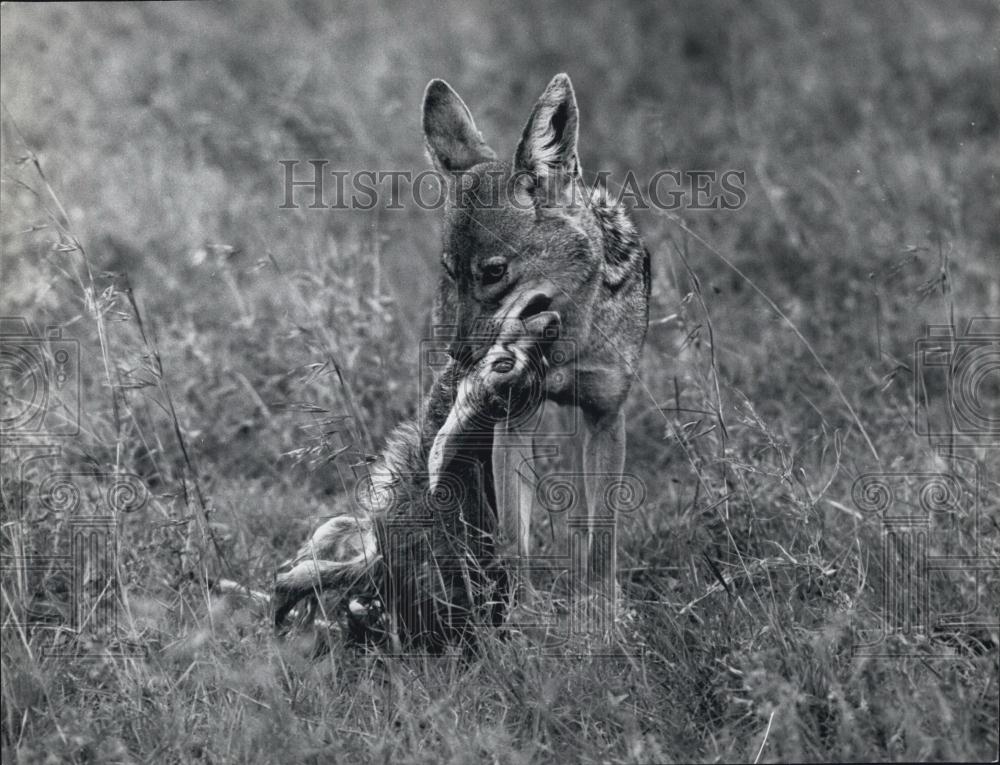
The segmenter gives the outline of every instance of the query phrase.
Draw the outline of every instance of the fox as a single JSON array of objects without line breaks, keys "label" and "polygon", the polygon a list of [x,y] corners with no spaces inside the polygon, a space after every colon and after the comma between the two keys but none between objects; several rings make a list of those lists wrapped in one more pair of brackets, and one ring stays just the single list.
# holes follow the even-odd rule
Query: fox
[{"label": "fox", "polygon": [[[491,321],[526,320],[543,311],[559,314],[566,352],[552,357],[544,380],[545,401],[579,410],[582,425],[577,457],[583,477],[583,496],[591,523],[590,544],[594,547],[593,523],[615,476],[623,476],[626,448],[624,405],[637,371],[647,333],[651,284],[651,257],[628,211],[600,187],[586,189],[578,155],[579,109],[570,77],[563,72],[552,79],[531,110],[511,160],[505,161],[487,144],[465,102],[445,80],[435,79],[426,86],[422,108],[422,125],[427,156],[448,187],[442,231],[441,273],[433,311],[435,324],[451,326],[449,354],[460,363],[472,363],[477,356],[477,340]],[[521,560],[528,558],[534,489],[531,472],[532,436],[520,423],[498,423],[495,429],[494,472],[500,528],[511,553]],[[614,576],[614,552],[604,564]],[[591,550],[591,561],[597,569],[596,553]]]}]

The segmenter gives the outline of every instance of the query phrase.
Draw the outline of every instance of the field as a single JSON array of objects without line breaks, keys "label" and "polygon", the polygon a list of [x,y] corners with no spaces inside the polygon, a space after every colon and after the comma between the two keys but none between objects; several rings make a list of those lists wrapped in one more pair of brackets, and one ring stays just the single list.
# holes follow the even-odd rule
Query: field
[{"label": "field", "polygon": [[[609,762],[986,760],[998,757],[1000,602],[1000,385],[996,334],[966,334],[970,318],[1000,316],[1000,11],[994,2],[830,3],[473,3],[338,5],[303,0],[286,4],[6,4],[2,6],[2,294],[3,332],[59,328],[60,338],[29,343],[51,373],[49,404],[26,432],[14,433],[21,402],[5,355],[2,487],[2,750],[4,762]],[[647,179],[660,169],[745,172],[745,203],[738,209],[638,209],[634,215],[654,259],[651,320],[641,374],[629,397],[627,471],[645,484],[646,502],[619,524],[619,573],[629,619],[606,657],[596,648],[552,657],[519,636],[485,635],[477,656],[387,658],[338,648],[314,660],[311,635],[276,639],[265,610],[211,594],[222,576],[262,589],[321,518],[349,509],[359,466],[398,422],[416,413],[424,378],[421,350],[440,267],[440,211],[379,201],[371,210],[324,209],[284,208],[283,160],[328,159],[330,170],[426,170],[419,116],[423,87],[442,76],[466,99],[492,146],[511,154],[532,105],[552,75],[571,75],[580,104],[583,171]],[[74,512],[124,476],[109,528],[118,593],[93,593],[93,564],[73,573]],[[955,328],[923,355],[928,326]],[[115,628],[93,628],[110,602]],[[537,523],[540,549],[557,533]]]}]

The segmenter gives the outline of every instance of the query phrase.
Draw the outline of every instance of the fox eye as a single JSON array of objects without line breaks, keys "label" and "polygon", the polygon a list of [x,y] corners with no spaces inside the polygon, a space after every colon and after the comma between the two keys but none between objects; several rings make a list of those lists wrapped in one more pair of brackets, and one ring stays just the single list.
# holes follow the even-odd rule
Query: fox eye
[{"label": "fox eye", "polygon": [[501,280],[506,273],[507,267],[505,263],[495,263],[486,266],[483,270],[482,275],[482,280],[485,285],[493,284]]}]

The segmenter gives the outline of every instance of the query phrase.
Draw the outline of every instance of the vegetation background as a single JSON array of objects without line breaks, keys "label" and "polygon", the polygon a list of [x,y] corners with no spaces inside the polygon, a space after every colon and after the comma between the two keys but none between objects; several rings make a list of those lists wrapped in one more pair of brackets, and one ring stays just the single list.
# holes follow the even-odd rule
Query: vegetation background
[{"label": "vegetation background", "polygon": [[[306,0],[291,3],[5,4],[2,8],[3,192],[1,313],[56,327],[81,345],[80,435],[3,447],[2,748],[4,761],[205,761],[566,762],[972,760],[998,756],[997,570],[937,572],[929,602],[984,626],[894,636],[882,645],[911,659],[852,657],[852,647],[884,623],[883,580],[894,582],[880,519],[852,501],[852,484],[865,472],[957,473],[913,427],[914,345],[927,326],[1000,313],[1000,11],[994,2],[878,4],[864,2],[472,3],[332,5]],[[420,97],[429,78],[444,77],[466,98],[491,145],[509,154],[536,96],[560,70],[572,75],[581,109],[581,162],[586,171],[745,170],[748,202],[738,211],[637,212],[654,263],[652,318],[641,378],[629,402],[629,469],[647,484],[647,501],[621,528],[621,577],[632,616],[628,645],[644,648],[641,659],[545,658],[520,641],[489,638],[482,658],[389,661],[337,651],[313,661],[305,643],[273,639],[265,614],[211,597],[210,582],[231,575],[260,589],[321,517],[348,508],[353,465],[419,403],[419,349],[438,272],[438,212],[419,210],[282,210],[282,159],[325,158],[336,170],[423,170]],[[149,500],[120,519],[121,628],[144,652],[100,659],[59,659],[42,651],[62,639],[69,587],[55,564],[25,574],[13,556],[64,552],[69,518],[30,502],[34,483],[19,467],[45,443],[60,446],[51,470],[128,471],[141,479]],[[979,527],[963,516],[948,518],[963,545],[975,540],[987,560],[1000,561],[996,451],[972,448],[961,471],[980,471]],[[941,385],[922,390],[923,406],[944,408],[950,392]],[[935,521],[928,533],[929,552],[942,554],[945,536]],[[996,373],[978,391],[997,415]]]}]

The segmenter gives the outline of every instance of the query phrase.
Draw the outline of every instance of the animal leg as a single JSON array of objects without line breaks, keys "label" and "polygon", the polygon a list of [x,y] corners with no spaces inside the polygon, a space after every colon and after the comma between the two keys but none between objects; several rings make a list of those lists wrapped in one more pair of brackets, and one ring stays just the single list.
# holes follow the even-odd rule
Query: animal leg
[{"label": "animal leg", "polygon": [[533,456],[531,432],[523,432],[500,422],[494,429],[493,462],[494,483],[496,495],[501,554],[515,560],[516,577],[518,584],[527,582],[526,571],[530,548],[531,516],[534,501],[535,485],[532,462]]},{"label": "animal leg", "polygon": [[[583,479],[588,521],[588,561],[587,570],[597,591],[605,597],[608,606],[614,610],[617,591],[616,572],[617,564],[616,535],[607,533],[607,520],[611,521],[613,530],[617,521],[613,515],[615,508],[608,502],[607,493],[621,479],[624,468],[625,450],[625,420],[623,411],[619,411],[599,418],[585,417],[582,454]],[[597,534],[599,518],[605,519],[605,533]]]}]

